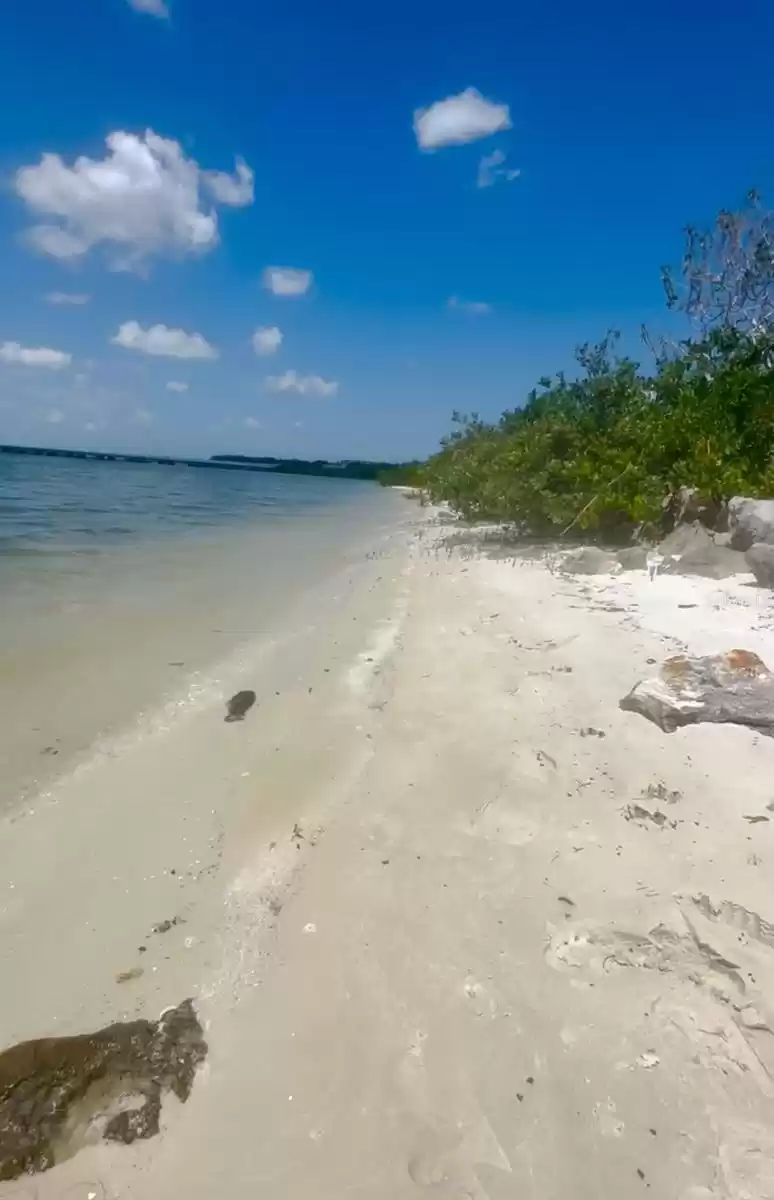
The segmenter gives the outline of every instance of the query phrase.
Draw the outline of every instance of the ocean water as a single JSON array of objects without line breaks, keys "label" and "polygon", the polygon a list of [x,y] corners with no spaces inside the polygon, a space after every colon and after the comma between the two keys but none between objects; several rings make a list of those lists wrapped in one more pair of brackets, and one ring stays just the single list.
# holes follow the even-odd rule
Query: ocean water
[{"label": "ocean water", "polygon": [[177,467],[0,455],[0,760],[0,812],[32,795],[98,741],[115,734],[155,704],[184,691],[188,680],[245,644],[267,636],[280,624],[292,600],[367,552],[392,529],[406,502],[388,490],[360,482]]}]

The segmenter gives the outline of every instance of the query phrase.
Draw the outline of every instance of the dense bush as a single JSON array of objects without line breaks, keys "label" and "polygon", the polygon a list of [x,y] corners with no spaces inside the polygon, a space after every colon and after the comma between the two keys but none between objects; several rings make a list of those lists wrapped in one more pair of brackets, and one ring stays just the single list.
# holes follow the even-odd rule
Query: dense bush
[{"label": "dense bush", "polygon": [[[542,379],[523,407],[506,412],[495,426],[455,413],[456,428],[422,470],[422,483],[432,499],[446,501],[465,518],[510,521],[534,535],[594,532],[600,536],[621,537],[636,527],[657,527],[665,497],[683,486],[692,487],[716,502],[736,493],[774,495],[774,332],[770,320],[771,257],[761,253],[761,232],[742,244],[734,237],[735,254],[748,254],[744,271],[737,262],[731,284],[745,305],[726,304],[724,320],[710,321],[702,290],[709,267],[729,241],[729,228],[747,228],[752,219],[763,229],[764,214],[757,208],[738,214],[721,213],[716,236],[688,230],[693,257],[686,256],[683,273],[688,274],[685,310],[700,325],[700,336],[662,351],[648,375],[634,361],[616,354],[617,335],[609,334],[598,346],[584,345],[575,352],[581,372],[578,379]],[[717,303],[718,283],[710,297]],[[674,306],[674,286],[667,296]]]}]

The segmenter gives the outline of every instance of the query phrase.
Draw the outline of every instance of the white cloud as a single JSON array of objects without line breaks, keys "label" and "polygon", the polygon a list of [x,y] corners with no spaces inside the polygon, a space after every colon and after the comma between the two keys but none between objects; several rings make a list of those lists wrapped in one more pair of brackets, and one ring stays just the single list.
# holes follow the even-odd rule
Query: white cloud
[{"label": "white cloud", "polygon": [[217,202],[232,207],[242,207],[252,204],[254,200],[254,173],[240,157],[236,162],[236,169],[233,175],[223,172],[206,170],[202,173],[202,177]]},{"label": "white cloud", "polygon": [[276,352],[279,348],[283,339],[283,335],[281,331],[278,327],[259,327],[252,336],[251,343],[256,354],[262,356],[270,355]]},{"label": "white cloud", "polygon": [[106,138],[108,153],[99,161],[82,155],[69,167],[58,154],[45,153],[38,164],[19,168],[14,179],[15,190],[33,212],[53,220],[29,228],[25,239],[37,250],[61,260],[79,259],[100,243],[110,246],[113,252],[111,266],[115,269],[135,269],[155,255],[201,254],[213,249],[218,243],[218,219],[215,210],[202,208],[202,190],[208,190],[219,204],[244,205],[252,201],[252,171],[239,159],[235,176],[202,170],[196,161],[185,156],[179,143],[148,130],[143,137],[117,130]]},{"label": "white cloud", "polygon": [[503,169],[502,165],[506,160],[506,156],[501,150],[496,150],[490,155],[484,155],[479,162],[477,178],[477,188],[487,188],[494,185],[500,179],[509,182],[519,177],[521,172],[519,170]]},{"label": "white cloud", "polygon": [[65,415],[61,409],[53,408],[48,411],[46,417],[46,421],[51,424],[59,424],[63,422],[65,418]]},{"label": "white cloud", "polygon": [[509,106],[494,103],[486,99],[475,88],[469,88],[457,95],[448,97],[414,113],[414,128],[419,148],[430,150],[449,145],[463,144],[484,138],[511,127]]},{"label": "white cloud", "polygon": [[166,390],[175,393],[184,393],[188,391],[189,387],[188,383],[172,380],[166,383]]},{"label": "white cloud", "polygon": [[249,416],[244,419],[244,424],[248,429],[255,430],[262,428],[261,422],[256,418],[252,416]]},{"label": "white cloud", "polygon": [[163,19],[169,19],[169,11],[167,6],[165,0],[128,0],[129,6],[138,12],[145,13]]},{"label": "white cloud", "polygon": [[26,348],[15,342],[5,342],[0,347],[0,359],[5,363],[44,368],[55,370],[68,366],[72,360],[71,354],[44,347],[36,348]]},{"label": "white cloud", "polygon": [[59,306],[82,306],[87,304],[91,301],[91,296],[87,294],[77,293],[51,292],[44,296],[46,303]]},{"label": "white cloud", "polygon": [[339,385],[338,381],[327,381],[317,375],[299,376],[297,372],[291,369],[279,376],[270,376],[266,378],[265,385],[266,389],[273,392],[295,392],[302,395],[332,396],[338,393]]},{"label": "white cloud", "polygon": [[492,305],[488,303],[479,301],[464,301],[456,296],[451,296],[447,302],[447,307],[452,310],[462,311],[474,315],[483,315],[491,313],[492,309]]},{"label": "white cloud", "polygon": [[220,353],[199,333],[188,334],[180,329],[171,329],[160,323],[145,330],[135,321],[129,321],[122,324],[117,333],[111,340],[113,344],[154,356],[170,357],[184,359],[215,359]]},{"label": "white cloud", "polygon": [[312,271],[289,267],[268,267],[263,271],[262,280],[263,286],[277,296],[295,296],[305,294],[309,289],[313,280]]}]

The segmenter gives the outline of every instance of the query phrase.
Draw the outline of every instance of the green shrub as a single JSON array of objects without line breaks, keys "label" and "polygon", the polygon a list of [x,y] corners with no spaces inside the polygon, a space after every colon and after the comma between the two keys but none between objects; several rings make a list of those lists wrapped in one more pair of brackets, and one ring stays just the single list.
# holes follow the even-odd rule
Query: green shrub
[{"label": "green shrub", "polygon": [[597,346],[582,345],[575,354],[583,373],[578,380],[543,379],[522,408],[504,413],[498,424],[489,426],[478,418],[454,414],[457,428],[422,470],[422,482],[433,501],[446,501],[465,518],[512,521],[534,536],[557,535],[572,531],[619,539],[636,526],[657,526],[665,496],[682,486],[695,487],[708,498],[719,501],[735,493],[762,495],[774,487],[774,333],[721,327],[696,341],[684,342],[671,357],[663,356],[650,376],[642,374],[638,364],[615,354],[616,335],[610,334]]}]

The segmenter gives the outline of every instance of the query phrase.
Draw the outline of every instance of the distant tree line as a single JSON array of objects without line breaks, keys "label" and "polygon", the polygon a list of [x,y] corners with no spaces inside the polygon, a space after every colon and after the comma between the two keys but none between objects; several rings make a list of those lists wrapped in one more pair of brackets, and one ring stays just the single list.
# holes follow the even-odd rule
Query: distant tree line
[{"label": "distant tree line", "polygon": [[465,518],[505,520],[536,536],[593,533],[618,538],[633,527],[658,527],[666,498],[682,487],[694,487],[708,499],[719,501],[735,493],[774,495],[774,221],[753,191],[739,212],[722,211],[709,231],[687,228],[685,254],[680,268],[661,270],[668,305],[688,317],[694,334],[678,343],[656,338],[643,328],[643,338],[652,364],[649,370],[617,351],[618,335],[611,331],[597,344],[577,347],[578,378],[543,377],[521,406],[505,412],[496,424],[485,423],[476,415],[453,414],[455,428],[429,462],[411,468],[412,478],[435,501],[446,501]]},{"label": "distant tree line", "polygon": [[215,455],[211,457],[211,462],[258,465],[273,473],[319,476],[373,481],[378,479],[392,471],[401,471],[401,466],[392,463],[361,460],[348,460],[340,463],[323,460],[310,460],[288,459],[265,456],[234,455]]}]

